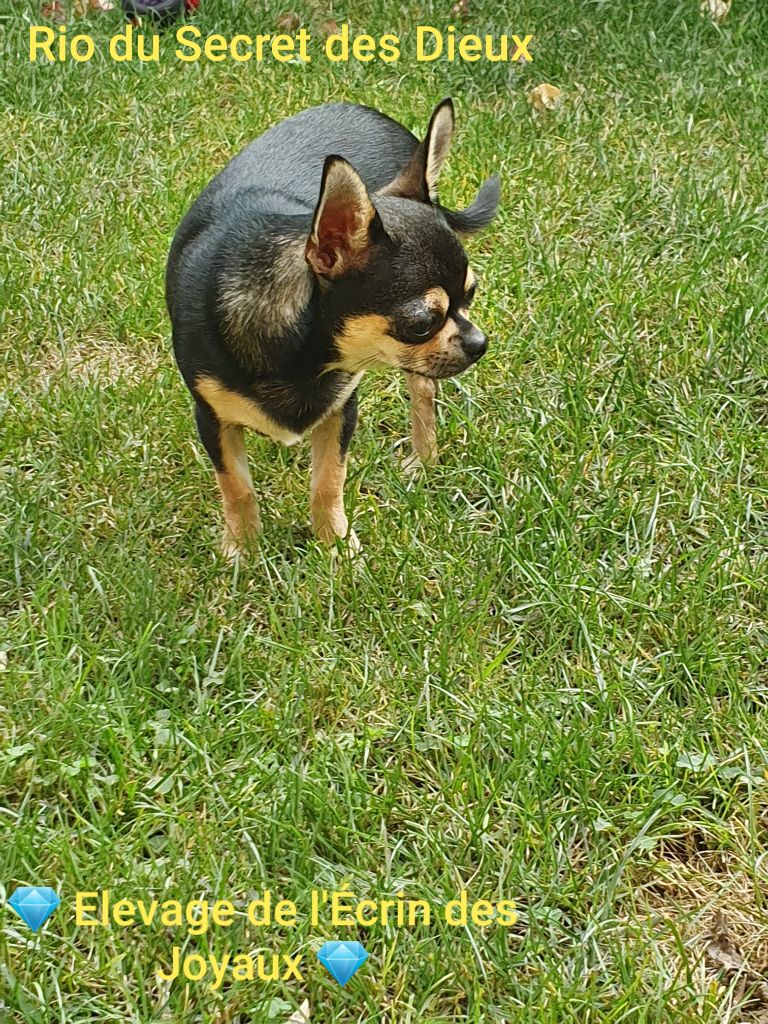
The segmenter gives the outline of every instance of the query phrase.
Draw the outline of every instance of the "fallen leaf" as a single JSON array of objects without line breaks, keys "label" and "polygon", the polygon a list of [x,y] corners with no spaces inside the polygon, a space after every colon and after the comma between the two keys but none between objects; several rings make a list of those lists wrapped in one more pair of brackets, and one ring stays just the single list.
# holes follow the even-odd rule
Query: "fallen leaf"
[{"label": "fallen leaf", "polygon": [[739,971],[743,966],[743,962],[734,945],[732,942],[723,943],[712,939],[707,948],[707,956],[718,966],[724,968],[729,971]]},{"label": "fallen leaf", "polygon": [[528,101],[535,110],[551,110],[556,108],[560,103],[562,99],[561,89],[546,82],[535,87],[528,95]]},{"label": "fallen leaf", "polygon": [[[706,954],[711,966],[733,977],[735,984],[732,990],[732,996],[735,1003],[742,1004],[743,1009],[749,1015],[739,1019],[748,1020],[753,1024],[768,1024],[768,987],[761,973],[752,969],[743,957],[730,931],[727,920],[721,911],[716,911],[714,918]],[[725,979],[720,983],[725,984]]]},{"label": "fallen leaf", "polygon": [[452,18],[459,18],[463,20],[469,17],[469,0],[457,0],[452,6],[450,10],[450,14]]},{"label": "fallen leaf", "polygon": [[305,1000],[297,1010],[287,1019],[286,1024],[307,1024],[310,1020],[310,1009],[308,1000]]},{"label": "fallen leaf", "polygon": [[707,771],[717,766],[717,760],[712,754],[695,751],[684,751],[678,757],[676,761],[676,767],[684,768],[695,773]]},{"label": "fallen leaf", "polygon": [[294,12],[285,12],[278,17],[276,26],[285,32],[294,32],[299,28],[301,23],[298,14]]},{"label": "fallen leaf", "polygon": [[52,2],[43,4],[41,11],[41,16],[60,24],[66,22],[66,14],[62,3],[58,0],[52,0]]},{"label": "fallen leaf", "polygon": [[744,962],[729,931],[724,915],[718,911],[715,916],[709,943],[706,952],[710,960],[717,966],[732,972],[740,971],[745,967]]},{"label": "fallen leaf", "polygon": [[340,27],[336,20],[330,19],[323,22],[320,26],[320,31],[324,37],[327,37],[340,32]]},{"label": "fallen leaf", "polygon": [[[273,997],[270,1001],[266,1008],[265,1019],[269,1021],[282,1021],[284,1018],[284,1014],[292,1011],[292,1004],[284,999],[279,997]],[[224,1024],[225,1017],[222,1015],[216,1018],[215,1024]],[[231,1013],[226,1013],[226,1020],[231,1021]]]},{"label": "fallen leaf", "polygon": [[701,0],[700,9],[702,16],[707,17],[718,23],[724,19],[728,14],[732,5],[732,0]]}]

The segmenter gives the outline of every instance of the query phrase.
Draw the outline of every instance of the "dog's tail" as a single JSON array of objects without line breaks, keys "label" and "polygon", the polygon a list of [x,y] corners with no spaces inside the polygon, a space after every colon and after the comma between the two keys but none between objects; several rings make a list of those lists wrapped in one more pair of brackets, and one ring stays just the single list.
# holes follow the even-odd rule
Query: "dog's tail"
[{"label": "dog's tail", "polygon": [[470,235],[476,233],[489,225],[496,216],[501,198],[501,183],[499,175],[494,175],[485,181],[471,205],[461,211],[452,211],[440,206],[440,210],[451,228],[459,234]]}]

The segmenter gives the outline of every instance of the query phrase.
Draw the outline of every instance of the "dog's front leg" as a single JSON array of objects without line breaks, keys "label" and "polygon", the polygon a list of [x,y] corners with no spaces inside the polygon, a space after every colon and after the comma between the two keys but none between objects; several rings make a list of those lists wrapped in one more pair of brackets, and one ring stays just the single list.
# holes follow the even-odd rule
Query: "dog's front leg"
[{"label": "dog's front leg", "polygon": [[438,460],[435,401],[437,393],[437,381],[411,373],[406,373],[406,377],[410,399],[411,434],[413,450],[405,461],[405,468],[410,470],[417,469],[420,465],[427,466],[435,464]]},{"label": "dog's front leg", "polygon": [[225,557],[230,558],[252,545],[261,529],[261,524],[253,485],[249,469],[242,426],[230,424],[223,424],[207,404],[198,399],[196,413],[199,435],[214,465],[215,472],[222,499],[225,523],[222,550]]},{"label": "dog's front leg", "polygon": [[[313,531],[320,540],[327,544],[332,544],[336,538],[346,538],[349,529],[347,516],[344,510],[343,491],[346,476],[348,449],[357,421],[357,393],[353,392],[340,412],[330,415],[313,430],[311,435],[312,451],[311,508]],[[356,541],[353,533],[349,540]]]}]

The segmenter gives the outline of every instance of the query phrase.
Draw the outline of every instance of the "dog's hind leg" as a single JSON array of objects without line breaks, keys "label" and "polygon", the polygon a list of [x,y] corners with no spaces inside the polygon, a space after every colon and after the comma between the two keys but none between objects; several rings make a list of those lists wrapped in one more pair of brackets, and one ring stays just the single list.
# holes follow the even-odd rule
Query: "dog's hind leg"
[{"label": "dog's hind leg", "polygon": [[415,471],[420,465],[427,466],[435,464],[438,460],[435,401],[437,393],[437,382],[433,380],[411,373],[405,373],[410,399],[411,435],[413,450],[404,463],[406,469]]},{"label": "dog's hind leg", "polygon": [[196,406],[196,419],[200,438],[213,463],[217,481],[222,498],[225,524],[222,548],[225,557],[231,558],[253,544],[261,529],[261,525],[255,493],[249,469],[242,426],[222,423],[210,407],[198,399]]}]

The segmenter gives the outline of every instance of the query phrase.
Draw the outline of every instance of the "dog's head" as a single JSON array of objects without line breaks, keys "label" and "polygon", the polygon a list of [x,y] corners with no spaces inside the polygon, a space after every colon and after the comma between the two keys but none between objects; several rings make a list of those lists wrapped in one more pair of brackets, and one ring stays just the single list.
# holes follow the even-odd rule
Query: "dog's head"
[{"label": "dog's head", "polygon": [[320,281],[324,314],[332,326],[339,367],[351,372],[384,364],[432,378],[453,377],[477,361],[487,349],[486,337],[470,320],[469,309],[475,290],[475,278],[458,235],[472,234],[492,222],[501,196],[498,177],[487,180],[469,209],[451,212],[438,204],[436,183],[449,151],[454,128],[453,102],[446,100],[434,110],[426,137],[402,172],[384,189],[371,197],[355,168],[338,156],[329,156],[325,163],[320,193],[306,250],[306,260]]}]

